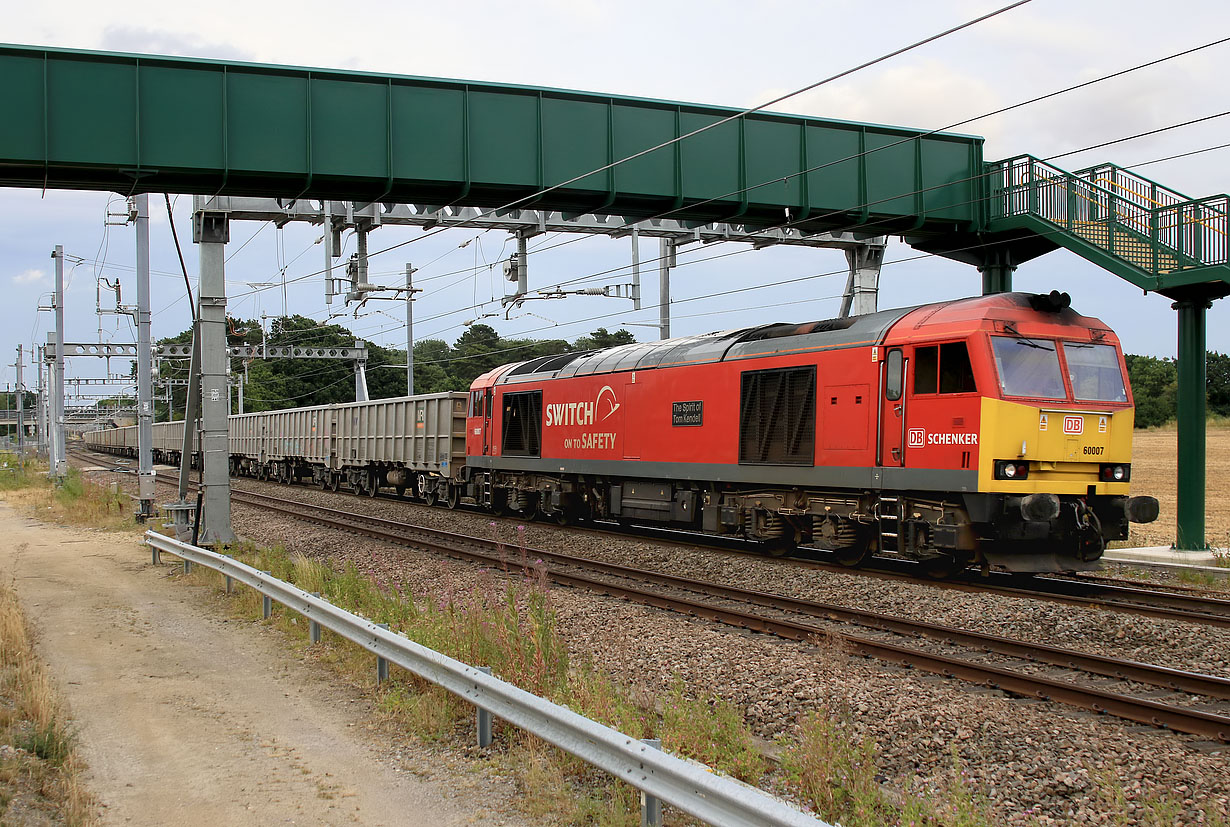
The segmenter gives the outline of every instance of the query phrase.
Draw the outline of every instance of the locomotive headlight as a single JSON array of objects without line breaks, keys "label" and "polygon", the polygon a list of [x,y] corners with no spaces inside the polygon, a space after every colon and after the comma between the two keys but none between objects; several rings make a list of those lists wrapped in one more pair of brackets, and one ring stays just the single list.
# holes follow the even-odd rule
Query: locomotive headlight
[{"label": "locomotive headlight", "polygon": [[996,461],[994,465],[994,477],[997,479],[1012,480],[1020,480],[1028,478],[1028,464],[1020,461],[1009,460],[1007,461]]},{"label": "locomotive headlight", "polygon": [[1100,477],[1103,481],[1112,482],[1125,482],[1130,481],[1130,464],[1105,464],[1100,467]]}]

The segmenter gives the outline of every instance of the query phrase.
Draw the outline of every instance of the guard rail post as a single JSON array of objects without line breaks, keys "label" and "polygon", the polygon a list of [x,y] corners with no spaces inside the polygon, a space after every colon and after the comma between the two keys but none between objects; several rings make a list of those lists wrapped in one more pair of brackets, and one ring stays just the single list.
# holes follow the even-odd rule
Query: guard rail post
[{"label": "guard rail post", "polygon": [[[640,795],[641,805],[641,827],[663,827],[662,803],[658,798],[641,791]],[[643,743],[655,749],[661,750],[661,739],[640,739]]]},{"label": "guard rail post", "polygon": [[[311,645],[320,643],[321,637],[321,626],[317,620],[309,618],[309,637]],[[312,593],[312,597],[321,598],[321,592]]]},{"label": "guard rail post", "polygon": [[160,550],[155,546],[151,544],[150,546],[151,550],[151,563],[154,567],[160,565]]},{"label": "guard rail post", "polygon": [[183,574],[186,575],[190,574],[192,570],[192,561],[186,558],[183,561]]},{"label": "guard rail post", "polygon": [[[389,676],[389,671],[388,662],[383,656],[377,655],[377,686],[381,685],[387,681]],[[390,625],[386,623],[377,623],[377,628],[388,630]]]},{"label": "guard rail post", "polygon": [[[485,748],[491,745],[493,739],[492,732],[492,717],[490,712],[480,707],[476,707],[477,713],[476,727],[477,731],[477,742],[479,748]],[[492,671],[491,667],[481,666],[476,668],[482,673],[486,675],[491,675]]]},{"label": "guard rail post", "polygon": [[[262,593],[262,616],[264,620],[270,619],[272,615],[272,599],[269,595]],[[262,571],[261,573],[267,576],[271,576],[270,571]]]}]

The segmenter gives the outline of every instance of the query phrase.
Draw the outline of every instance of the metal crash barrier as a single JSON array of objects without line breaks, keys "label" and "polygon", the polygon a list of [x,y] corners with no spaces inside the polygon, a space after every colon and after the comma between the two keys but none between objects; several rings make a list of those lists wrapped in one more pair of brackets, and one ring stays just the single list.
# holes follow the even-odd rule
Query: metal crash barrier
[{"label": "metal crash barrier", "polygon": [[445,689],[476,707],[480,712],[480,738],[490,731],[490,717],[497,717],[626,782],[641,791],[643,812],[648,824],[661,823],[659,800],[710,824],[755,827],[770,825],[820,827],[829,826],[759,789],[715,773],[706,766],[662,752],[651,744],[621,733],[488,674],[483,668],[470,666],[414,642],[405,637],[225,555],[196,547],[150,531],[144,536],[156,563],[160,552],[212,569],[259,592],[269,601],[274,601],[308,618],[315,641],[322,626],[374,653],[381,663],[394,664]]}]

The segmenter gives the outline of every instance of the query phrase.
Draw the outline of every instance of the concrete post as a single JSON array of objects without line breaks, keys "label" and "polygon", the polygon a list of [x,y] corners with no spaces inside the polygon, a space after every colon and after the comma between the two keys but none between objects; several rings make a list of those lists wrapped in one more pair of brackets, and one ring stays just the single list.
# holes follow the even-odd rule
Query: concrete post
[{"label": "concrete post", "polygon": [[414,395],[414,384],[413,325],[413,292],[412,277],[414,270],[411,264],[406,263],[406,318],[407,364],[406,368],[407,374],[407,396]]},{"label": "concrete post", "polygon": [[202,545],[219,545],[232,543],[235,539],[231,524],[228,428],[229,391],[226,372],[227,365],[225,275],[225,246],[229,239],[229,219],[225,212],[194,212],[194,239],[199,245],[200,278],[198,287],[201,379],[202,436],[200,449],[202,457],[204,494],[200,541]]},{"label": "concrete post", "polygon": [[24,468],[25,451],[24,442],[25,429],[24,424],[24,390],[22,378],[23,362],[23,347],[20,343],[17,347],[17,357],[15,365],[16,375],[16,400],[17,422],[17,435],[19,466]]},{"label": "concrete post", "polygon": [[48,452],[47,439],[48,430],[46,409],[47,403],[47,395],[45,365],[45,349],[42,345],[37,350],[38,385],[36,419],[37,439],[36,443],[38,456],[46,456]]},{"label": "concrete post", "polygon": [[151,324],[149,254],[149,222],[148,195],[142,194],[135,197],[136,217],[137,335],[137,360],[138,492],[139,500],[137,520],[143,522],[153,514],[153,502],[155,494],[155,477],[152,460],[152,438],[153,404]]}]

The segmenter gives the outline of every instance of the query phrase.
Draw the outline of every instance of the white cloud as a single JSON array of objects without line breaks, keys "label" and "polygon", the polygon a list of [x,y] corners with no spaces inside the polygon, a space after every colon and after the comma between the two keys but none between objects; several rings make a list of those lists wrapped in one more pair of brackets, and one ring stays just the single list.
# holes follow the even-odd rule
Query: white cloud
[{"label": "white cloud", "polygon": [[12,276],[12,283],[19,285],[41,284],[47,280],[48,275],[45,271],[37,269],[29,269]]}]

